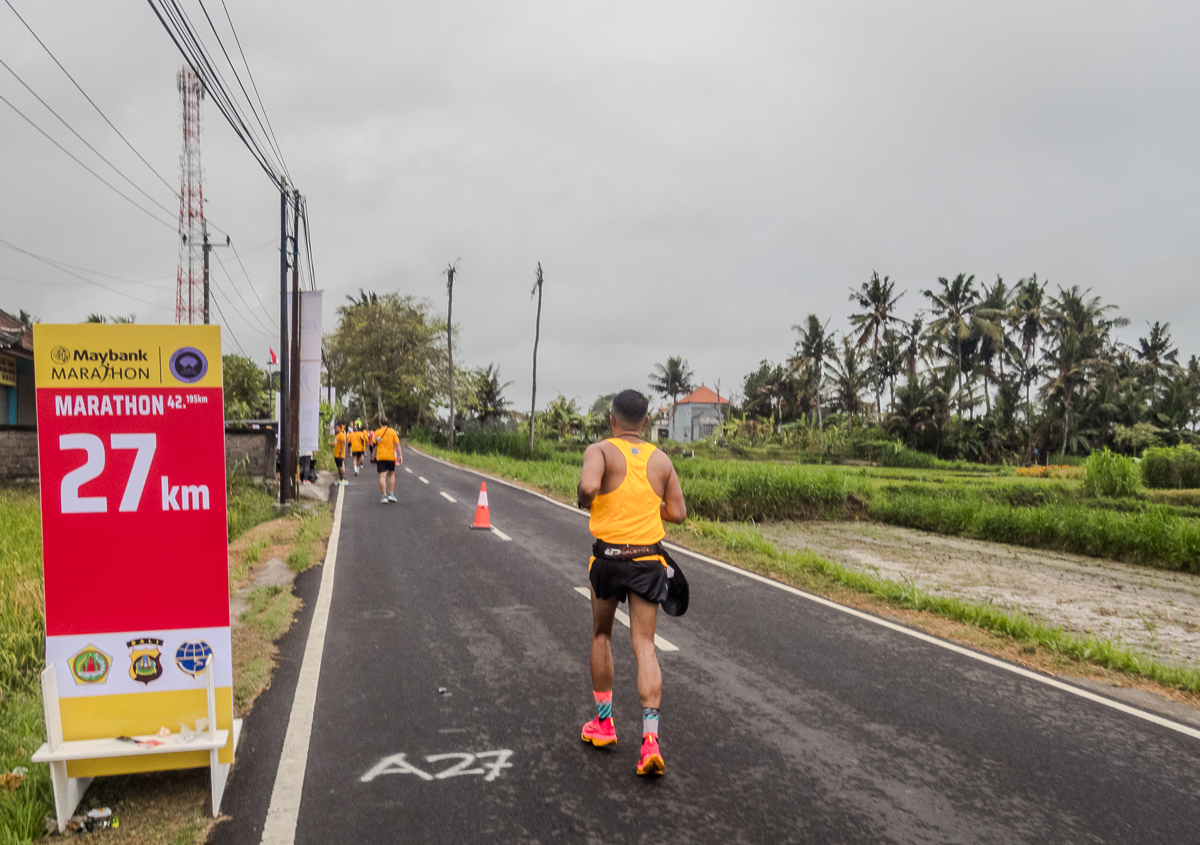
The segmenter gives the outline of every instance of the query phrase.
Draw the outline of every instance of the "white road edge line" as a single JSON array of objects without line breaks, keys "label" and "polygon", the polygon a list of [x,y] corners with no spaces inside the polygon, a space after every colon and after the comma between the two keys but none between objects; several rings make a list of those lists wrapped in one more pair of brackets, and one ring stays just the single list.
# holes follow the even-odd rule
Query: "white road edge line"
[{"label": "white road edge line", "polygon": [[308,636],[284,742],[261,840],[262,845],[294,845],[313,722],[316,698],[333,588],[343,508],[345,488],[339,487],[334,519],[318,595]]},{"label": "white road edge line", "polygon": [[[663,545],[673,551],[771,586],[829,608],[855,617],[1006,671],[1196,739],[1200,739],[1200,730],[1089,691],[1057,679],[958,645],[922,632],[836,603],[771,579],[665,541]],[[495,476],[457,465],[443,459],[424,453],[410,445],[411,449],[424,457],[519,490],[586,517],[587,512]]]},{"label": "white road edge line", "polygon": [[440,495],[447,500],[452,503],[457,503],[457,500],[447,493],[443,491],[440,491]]},{"label": "white road edge line", "polygon": [[[665,652],[678,652],[679,648],[667,640],[656,633],[655,636],[655,644],[658,649]],[[630,627],[630,620],[627,613],[617,608],[616,613],[616,619],[627,627]],[[591,594],[589,588],[579,587],[574,587],[575,591],[586,598],[591,599]]]},{"label": "white road edge line", "polygon": [[411,468],[406,467],[404,468],[406,473],[412,474],[412,472]]},{"label": "white road edge line", "polygon": [[502,541],[511,542],[512,538],[494,526],[491,529],[492,533],[501,539]]},{"label": "white road edge line", "polygon": [[420,481],[425,484],[429,484],[429,480],[422,476],[418,476]]}]

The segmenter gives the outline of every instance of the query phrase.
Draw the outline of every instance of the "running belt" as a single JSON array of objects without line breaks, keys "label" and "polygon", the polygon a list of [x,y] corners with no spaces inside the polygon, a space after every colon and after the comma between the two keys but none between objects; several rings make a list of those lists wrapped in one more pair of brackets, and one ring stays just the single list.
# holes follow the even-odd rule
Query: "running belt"
[{"label": "running belt", "polygon": [[594,558],[626,562],[645,557],[661,556],[667,565],[668,585],[668,594],[661,604],[664,612],[673,617],[683,616],[688,608],[690,595],[689,585],[682,570],[660,542],[650,545],[641,545],[606,543],[597,539],[593,544],[592,553]]}]

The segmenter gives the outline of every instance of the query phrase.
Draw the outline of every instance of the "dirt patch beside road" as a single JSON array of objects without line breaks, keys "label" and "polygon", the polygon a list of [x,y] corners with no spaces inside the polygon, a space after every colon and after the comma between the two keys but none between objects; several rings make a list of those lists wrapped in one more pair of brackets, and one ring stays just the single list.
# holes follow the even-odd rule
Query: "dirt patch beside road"
[{"label": "dirt patch beside road", "polygon": [[868,571],[895,581],[909,582],[930,593],[1020,610],[1047,623],[1080,633],[1090,632],[1167,663],[1200,666],[1200,576],[1147,568],[1108,560],[932,534],[877,523],[812,521],[796,523],[774,523],[757,526],[764,537],[783,550],[809,549],[848,568]]}]

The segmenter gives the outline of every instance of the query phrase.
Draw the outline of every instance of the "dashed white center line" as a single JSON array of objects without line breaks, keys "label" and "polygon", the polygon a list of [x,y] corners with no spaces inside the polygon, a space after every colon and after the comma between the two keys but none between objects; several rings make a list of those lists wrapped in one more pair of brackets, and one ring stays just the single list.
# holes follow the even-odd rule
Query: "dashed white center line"
[{"label": "dashed white center line", "polygon": [[[679,651],[679,648],[661,636],[655,633],[655,644],[658,649],[665,652],[674,652]],[[630,624],[629,616],[624,611],[617,609],[615,614],[617,620],[629,628]],[[575,587],[575,591],[590,600],[591,596],[590,589],[582,587]]]},{"label": "dashed white center line", "polygon": [[404,468],[406,473],[412,474],[412,472],[411,468],[406,467]]},{"label": "dashed white center line", "polygon": [[457,503],[457,500],[445,492],[440,490],[440,495],[447,500],[452,503]]},{"label": "dashed white center line", "polygon": [[422,483],[429,484],[429,480],[422,476],[419,476],[419,479]]},{"label": "dashed white center line", "polygon": [[497,528],[493,526],[491,530],[493,534],[494,534],[504,541],[511,542],[512,538],[508,535],[501,531]]}]

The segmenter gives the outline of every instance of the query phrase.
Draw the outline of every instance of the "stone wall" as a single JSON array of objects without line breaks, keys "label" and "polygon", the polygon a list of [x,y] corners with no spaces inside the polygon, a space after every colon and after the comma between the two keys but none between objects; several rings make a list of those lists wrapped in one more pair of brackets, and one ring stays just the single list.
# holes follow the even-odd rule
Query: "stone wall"
[{"label": "stone wall", "polygon": [[226,429],[225,437],[226,445],[226,464],[228,472],[237,472],[256,478],[275,479],[276,442],[274,429]]},{"label": "stone wall", "polygon": [[19,480],[36,480],[38,476],[37,430],[32,426],[2,426],[0,430],[0,481]]},{"label": "stone wall", "polygon": [[[229,429],[225,433],[227,471],[237,471],[252,477],[274,478],[275,468],[275,435],[272,429],[249,430]],[[33,426],[2,426],[0,430],[0,481],[36,481],[38,476],[37,432]]]}]

